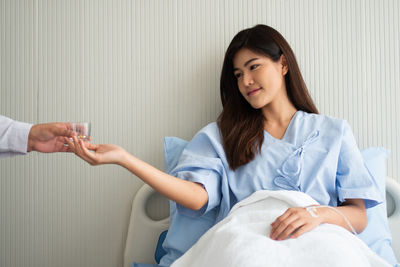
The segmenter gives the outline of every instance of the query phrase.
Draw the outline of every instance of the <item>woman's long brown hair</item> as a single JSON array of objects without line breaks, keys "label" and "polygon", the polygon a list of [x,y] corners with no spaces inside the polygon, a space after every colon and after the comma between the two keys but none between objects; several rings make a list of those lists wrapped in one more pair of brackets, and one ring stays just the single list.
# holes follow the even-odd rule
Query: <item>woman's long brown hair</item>
[{"label": "woman's long brown hair", "polygon": [[234,37],[226,52],[221,74],[220,87],[220,92],[223,109],[217,121],[222,137],[224,149],[231,169],[234,170],[254,159],[256,153],[260,153],[264,138],[264,123],[266,119],[260,109],[254,109],[244,98],[241,94],[238,87],[236,78],[233,71],[233,58],[238,51],[242,48],[246,48],[254,52],[268,57],[276,63],[284,53],[288,67],[288,71],[285,77],[286,88],[289,99],[298,110],[302,110],[309,113],[319,113],[307,89],[294,54],[288,43],[280,33],[271,27],[264,25],[257,25],[252,28],[243,30]]}]

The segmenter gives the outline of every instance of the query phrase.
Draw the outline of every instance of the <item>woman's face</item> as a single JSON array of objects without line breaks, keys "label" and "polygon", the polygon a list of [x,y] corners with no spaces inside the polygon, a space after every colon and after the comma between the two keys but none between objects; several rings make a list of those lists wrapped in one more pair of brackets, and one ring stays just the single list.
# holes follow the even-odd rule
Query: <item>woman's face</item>
[{"label": "woman's face", "polygon": [[282,97],[287,97],[284,77],[287,72],[287,65],[283,63],[284,59],[283,55],[278,62],[275,62],[268,57],[253,52],[246,48],[242,48],[234,55],[233,62],[234,74],[237,79],[238,86],[241,93],[251,106],[256,109],[264,108],[271,103],[275,102],[279,103],[279,99]]}]

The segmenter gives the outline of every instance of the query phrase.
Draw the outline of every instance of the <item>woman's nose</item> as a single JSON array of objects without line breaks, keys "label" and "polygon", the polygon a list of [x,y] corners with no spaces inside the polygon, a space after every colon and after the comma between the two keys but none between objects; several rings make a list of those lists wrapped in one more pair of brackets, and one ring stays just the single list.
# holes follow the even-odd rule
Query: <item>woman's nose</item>
[{"label": "woman's nose", "polygon": [[253,77],[252,79],[252,75],[248,74],[243,74],[243,82],[245,86],[248,86],[253,84],[254,82]]}]

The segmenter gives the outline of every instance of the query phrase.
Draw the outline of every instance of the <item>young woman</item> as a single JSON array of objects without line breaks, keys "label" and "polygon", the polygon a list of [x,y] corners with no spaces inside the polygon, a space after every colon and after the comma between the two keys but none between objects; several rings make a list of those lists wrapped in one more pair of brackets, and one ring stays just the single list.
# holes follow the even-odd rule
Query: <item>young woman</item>
[{"label": "young woman", "polygon": [[178,211],[188,216],[198,217],[217,207],[217,222],[225,217],[233,205],[259,190],[292,190],[304,192],[312,197],[322,205],[337,207],[338,212],[329,208],[320,207],[312,212],[305,208],[290,208],[272,223],[270,237],[275,240],[283,240],[289,237],[295,238],[323,223],[335,224],[360,233],[367,225],[366,209],[382,202],[375,183],[366,169],[349,125],[342,120],[318,114],[301,75],[294,53],[280,33],[265,24],[240,31],[233,39],[226,52],[222,70],[220,89],[223,110],[216,123],[211,123],[201,130],[186,147],[175,170],[169,175],[153,167],[130,154],[120,147],[112,145],[85,144],[74,137],[73,142],[66,140],[78,156],[93,165],[111,163],[123,166],[166,197],[176,202]]}]

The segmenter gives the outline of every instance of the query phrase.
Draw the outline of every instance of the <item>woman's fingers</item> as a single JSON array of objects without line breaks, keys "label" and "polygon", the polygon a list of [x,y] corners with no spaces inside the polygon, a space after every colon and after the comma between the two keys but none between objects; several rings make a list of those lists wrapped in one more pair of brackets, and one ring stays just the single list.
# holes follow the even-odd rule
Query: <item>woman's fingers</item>
[{"label": "woman's fingers", "polygon": [[[90,152],[86,146],[89,143],[84,143],[84,141],[83,140],[79,140],[79,146],[83,155],[88,159],[90,159],[90,162],[88,161],[90,164],[95,165],[99,164],[99,160],[95,155],[94,153]],[[91,150],[95,150],[99,147],[95,145],[92,145],[91,148]]]},{"label": "woman's fingers", "polygon": [[281,224],[279,223],[283,221],[287,218],[292,215],[292,213],[291,209],[287,209],[284,213],[275,220],[271,225],[274,229],[275,226]]},{"label": "woman's fingers", "polygon": [[305,208],[289,208],[285,213],[277,218],[271,225],[270,238],[276,240],[283,240],[289,237],[296,238],[301,235],[315,228],[321,223],[319,219],[313,217],[307,212]]},{"label": "woman's fingers", "polygon": [[66,140],[68,145],[75,154],[81,158],[86,161],[90,164],[92,164],[94,163],[92,159],[85,154],[83,149],[79,142],[78,138],[76,136],[72,136],[72,142],[71,139],[67,138]]},{"label": "woman's fingers", "polygon": [[298,219],[299,220],[296,220],[291,223],[285,228],[283,232],[282,232],[277,236],[276,240],[284,240],[294,233],[298,231],[300,227],[304,226],[305,224],[303,221]]},{"label": "woman's fingers", "polygon": [[295,233],[293,234],[292,234],[291,238],[296,238],[307,232],[311,231],[315,226],[314,226],[310,224],[304,224],[303,226],[299,227]]},{"label": "woman's fingers", "polygon": [[76,153],[80,155],[82,155],[82,148],[80,146],[78,138],[75,136],[71,138],[73,138],[73,139],[75,150]]},{"label": "woman's fingers", "polygon": [[84,142],[84,147],[89,150],[96,151],[99,147],[99,145],[93,144],[86,142]]},{"label": "woman's fingers", "polygon": [[297,221],[299,218],[297,215],[293,214],[288,214],[290,215],[284,217],[284,219],[278,219],[273,223],[272,228],[270,234],[270,238],[275,240],[276,239],[277,240],[282,238],[282,234],[286,231],[286,232],[291,231],[293,232],[296,229],[292,229],[294,228],[293,222]]},{"label": "woman's fingers", "polygon": [[[74,135],[71,139],[67,138],[65,140],[71,150],[72,151],[78,156],[92,165],[96,165],[103,164],[104,162],[104,151],[101,150],[104,145],[91,144],[91,143],[86,142],[81,139],[79,139],[75,136]],[[90,151],[94,151],[94,153],[92,152]]]}]

